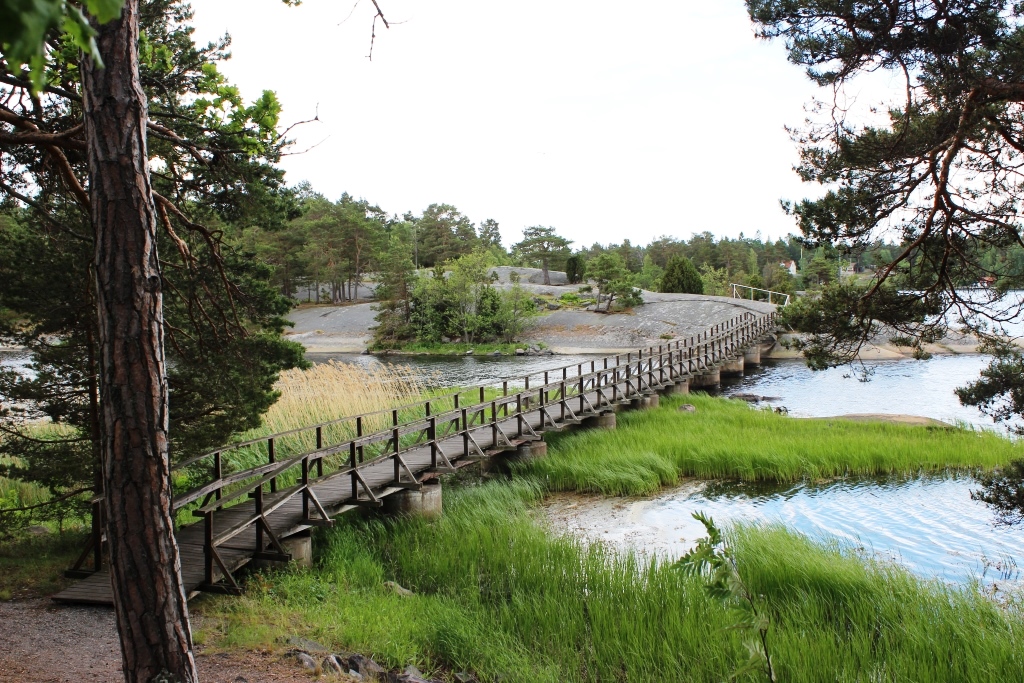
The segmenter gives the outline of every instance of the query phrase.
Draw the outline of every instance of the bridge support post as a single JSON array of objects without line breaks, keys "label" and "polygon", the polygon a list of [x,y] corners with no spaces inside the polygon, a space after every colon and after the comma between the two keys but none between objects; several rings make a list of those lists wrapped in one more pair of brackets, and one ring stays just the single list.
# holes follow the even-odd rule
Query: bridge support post
[{"label": "bridge support post", "polygon": [[615,429],[617,425],[617,420],[615,412],[608,412],[586,418],[581,425],[586,428],[605,429]]},{"label": "bridge support post", "polygon": [[744,371],[744,360],[742,356],[736,360],[725,362],[720,369],[721,374],[734,376],[737,375],[742,375]]},{"label": "bridge support post", "polygon": [[518,446],[515,456],[517,460],[526,461],[547,457],[547,443],[541,440],[524,443]]},{"label": "bridge support post", "polygon": [[690,381],[690,388],[701,388],[714,387],[720,384],[721,375],[720,370],[716,369],[694,377]]},{"label": "bridge support post", "polygon": [[690,383],[689,379],[680,379],[675,384],[666,386],[662,393],[667,396],[680,395],[684,395],[689,394],[689,387]]},{"label": "bridge support post", "polygon": [[760,365],[761,361],[760,354],[761,356],[761,347],[759,343],[756,343],[744,352],[744,363],[751,365]]},{"label": "bridge support post", "polygon": [[253,561],[256,568],[263,569],[273,569],[282,568],[292,563],[302,567],[311,567],[313,560],[311,531],[307,529],[287,537],[281,538],[280,543],[282,550],[291,556],[291,562],[266,559],[257,559]]},{"label": "bridge support post", "polygon": [[383,510],[390,514],[401,514],[434,519],[441,516],[443,508],[442,486],[439,480],[432,480],[424,483],[420,490],[406,490],[394,493],[383,498]]}]

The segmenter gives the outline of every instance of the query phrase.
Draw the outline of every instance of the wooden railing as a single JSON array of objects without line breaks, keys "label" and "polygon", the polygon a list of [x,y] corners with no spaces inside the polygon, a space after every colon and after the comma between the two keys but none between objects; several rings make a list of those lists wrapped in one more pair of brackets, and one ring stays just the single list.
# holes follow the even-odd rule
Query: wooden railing
[{"label": "wooden railing", "polygon": [[[758,316],[748,312],[691,337],[660,346],[569,365],[501,381],[501,389],[480,386],[383,411],[338,419],[225,446],[178,463],[173,471],[193,471],[203,465],[209,468],[209,480],[173,496],[174,511],[192,508],[191,515],[204,519],[205,588],[235,591],[239,588],[219,550],[226,542],[255,527],[254,558],[280,560],[288,557],[267,518],[297,496],[301,498],[301,513],[295,521],[303,527],[333,525],[332,516],[357,506],[380,506],[382,497],[403,489],[420,489],[423,476],[455,471],[456,461],[481,457],[539,438],[543,430],[562,428],[669,385],[708,372],[735,357],[774,329],[775,312]],[[228,455],[246,450],[249,457],[261,457],[265,462],[238,471],[224,472]],[[385,484],[371,485],[364,476],[368,469],[391,460],[394,474]],[[326,502],[320,499],[327,483],[348,477],[345,496]],[[217,514],[251,498],[252,508],[218,528]],[[291,454],[278,452],[280,442],[306,434],[312,446]],[[101,565],[102,524],[93,523],[92,549],[95,569]],[[414,452],[422,459],[429,453],[429,466],[415,471],[406,460]],[[102,520],[103,503],[101,496],[94,500],[94,520]],[[227,587],[215,585],[215,568],[224,576]],[[88,547],[71,575],[77,575],[90,551]]]}]

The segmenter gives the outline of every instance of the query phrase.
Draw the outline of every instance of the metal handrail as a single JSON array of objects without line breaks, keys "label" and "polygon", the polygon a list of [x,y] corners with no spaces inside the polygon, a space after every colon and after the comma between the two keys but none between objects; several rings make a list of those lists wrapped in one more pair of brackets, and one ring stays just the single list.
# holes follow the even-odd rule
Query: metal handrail
[{"label": "metal handrail", "polygon": [[738,289],[750,290],[749,300],[754,300],[754,292],[760,292],[768,294],[768,303],[774,305],[773,296],[779,298],[782,302],[775,304],[783,307],[789,304],[791,295],[786,293],[734,283],[730,283],[732,298],[746,299],[747,297],[739,295]]}]

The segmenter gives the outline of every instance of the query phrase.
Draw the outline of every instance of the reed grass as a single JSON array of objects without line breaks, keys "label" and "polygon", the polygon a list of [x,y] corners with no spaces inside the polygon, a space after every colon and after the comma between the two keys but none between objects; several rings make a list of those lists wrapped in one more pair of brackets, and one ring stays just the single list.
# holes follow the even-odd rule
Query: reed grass
[{"label": "reed grass", "polygon": [[[701,578],[687,576],[668,561],[640,558],[551,533],[534,521],[530,511],[543,491],[539,483],[499,482],[447,491],[445,518],[432,523],[414,519],[353,519],[320,536],[318,568],[259,576],[243,598],[214,599],[200,605],[207,641],[222,646],[269,646],[281,635],[300,634],[338,649],[362,651],[393,667],[412,663],[431,671],[472,669],[484,681],[726,681],[749,657],[731,612],[705,591]],[[866,561],[839,547],[821,544],[776,526],[744,526],[729,532],[744,580],[771,614],[770,646],[780,681],[1015,681],[1024,664],[1024,625],[1019,608],[1001,608],[974,586],[958,589],[918,579],[894,566]],[[416,593],[402,598],[384,585],[390,579]],[[740,681],[764,680],[755,672],[739,676]]]},{"label": "reed grass", "polygon": [[[790,482],[805,479],[824,479],[853,475],[876,475],[995,467],[1024,456],[1024,445],[988,431],[842,420],[806,420],[753,409],[743,402],[694,394],[684,397],[663,398],[658,409],[619,413],[617,430],[578,431],[545,437],[550,442],[548,458],[531,462],[525,469],[545,481],[548,488],[615,495],[648,495],[684,476],[713,479]],[[696,413],[678,412],[681,403],[694,404]]]},{"label": "reed grass", "polygon": [[[307,369],[294,369],[283,372],[275,388],[281,396],[264,416],[261,426],[238,435],[238,441],[247,441],[274,434],[352,416],[367,415],[363,420],[364,434],[377,431],[391,424],[393,415],[386,411],[419,400],[425,389],[422,378],[411,366],[382,364],[366,367],[331,360]],[[314,430],[305,430],[298,433],[275,439],[275,454],[279,459],[316,448],[316,435]],[[259,443],[230,453],[227,457],[233,468],[242,469],[266,463],[268,455],[267,443]],[[325,444],[342,442],[356,435],[355,420],[324,427],[322,437]]]}]

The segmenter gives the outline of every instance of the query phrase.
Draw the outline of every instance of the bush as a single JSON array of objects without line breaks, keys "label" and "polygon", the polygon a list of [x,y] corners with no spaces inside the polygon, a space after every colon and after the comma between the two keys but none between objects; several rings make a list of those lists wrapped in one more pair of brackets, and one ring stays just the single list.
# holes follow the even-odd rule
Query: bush
[{"label": "bush", "polygon": [[690,260],[684,256],[673,256],[667,263],[660,287],[661,292],[704,294],[704,285],[700,274]]}]

